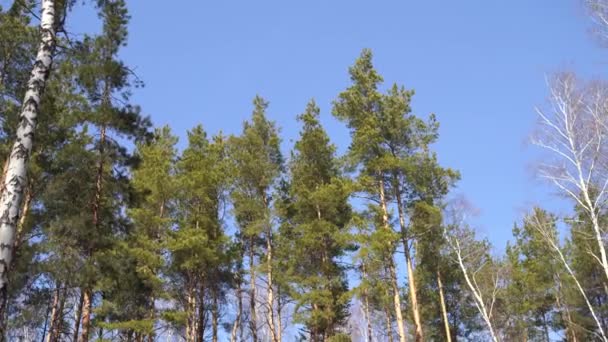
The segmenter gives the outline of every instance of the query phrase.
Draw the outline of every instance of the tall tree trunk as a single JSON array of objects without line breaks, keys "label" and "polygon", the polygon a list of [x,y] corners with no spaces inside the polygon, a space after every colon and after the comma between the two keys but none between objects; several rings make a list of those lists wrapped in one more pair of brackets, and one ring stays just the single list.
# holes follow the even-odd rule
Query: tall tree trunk
[{"label": "tall tree trunk", "polygon": [[[391,254],[386,257],[389,271],[390,281],[393,293],[393,299],[395,310],[395,316],[397,321],[398,331],[400,342],[406,342],[406,336],[405,327],[402,314],[400,294],[394,261],[392,253],[393,248],[392,243],[390,243],[389,250]],[[385,195],[384,182],[379,174],[379,189],[380,201],[382,212],[384,229],[391,229],[388,220],[388,212]]]},{"label": "tall tree trunk", "polygon": [[400,190],[400,185],[397,176],[394,176],[395,185],[394,186],[397,203],[402,242],[403,243],[408,279],[410,300],[415,327],[415,341],[418,342],[424,341],[423,330],[420,317],[417,294],[417,289],[411,255],[408,240],[407,228],[405,222],[405,214],[403,208],[403,203]]},{"label": "tall tree trunk", "polygon": [[257,333],[257,326],[256,303],[256,276],[254,254],[254,250],[255,244],[253,235],[250,238],[249,254],[250,288],[249,298],[250,302],[250,327],[252,338],[252,342],[258,342]]},{"label": "tall tree trunk", "polygon": [[441,274],[439,270],[437,270],[436,274],[438,287],[439,291],[441,311],[444,324],[445,334],[446,338],[446,342],[451,342],[451,333],[449,323],[447,310],[444,293],[442,280],[441,278]]},{"label": "tall tree trunk", "polygon": [[[369,295],[367,291],[367,288],[363,288],[363,312],[365,316],[365,322],[367,326],[367,342],[372,342],[373,333],[372,328],[372,319],[369,310]],[[365,274],[365,270],[364,273],[362,274]]]},{"label": "tall tree trunk", "polygon": [[217,286],[217,284],[213,284],[214,287],[212,291],[212,313],[211,311],[212,317],[212,342],[218,342],[218,330],[219,314],[218,295],[219,297]]},{"label": "tall tree trunk", "polygon": [[49,332],[46,336],[45,342],[49,342],[52,340],[53,330],[54,332],[54,327],[57,322],[58,310],[60,293],[59,295],[61,285],[57,283],[57,287],[53,293],[53,299],[51,307],[51,316]]},{"label": "tall tree trunk", "polygon": [[[28,184],[25,192],[25,196],[23,206],[17,227],[16,235],[14,243],[12,252],[13,254],[13,258],[15,258],[23,241],[24,232],[26,220],[30,209],[33,198],[33,189],[31,184]],[[12,270],[12,267],[9,269]]]},{"label": "tall tree trunk", "polygon": [[205,284],[206,282],[204,278],[201,278],[199,289],[198,306],[198,319],[197,330],[198,342],[203,342],[206,329],[207,317],[205,309],[205,297],[206,289]]},{"label": "tall tree trunk", "polygon": [[[106,126],[103,124],[100,130],[99,155],[99,163],[97,169],[95,184],[95,192],[93,201],[92,212],[93,218],[92,223],[95,228],[95,231],[99,231],[101,211],[101,204],[103,188],[104,159],[104,146],[106,139]],[[80,341],[84,342],[88,341],[89,335],[92,310],[92,292],[91,285],[87,285],[84,291],[85,295],[82,323],[82,331]],[[90,258],[93,253],[93,249],[89,246],[88,257]],[[110,95],[107,93],[103,96],[106,97]]]},{"label": "tall tree trunk", "polygon": [[267,280],[268,284],[267,289],[267,318],[272,342],[278,342],[276,334],[276,329],[274,319],[274,305],[273,270],[273,258],[272,233],[270,227],[267,232],[266,242],[267,246]]},{"label": "tall tree trunk", "polygon": [[[25,191],[25,198],[21,214],[17,227],[16,236],[14,240],[12,251],[12,260],[15,260],[18,254],[20,248],[23,241],[24,234],[25,224],[31,204],[33,196],[33,192],[31,183],[29,183]],[[2,296],[0,299],[0,307],[5,309],[1,309],[0,312],[8,311],[8,292],[3,290],[0,294]],[[12,274],[15,267],[15,263],[13,261],[9,266],[8,274]]]},{"label": "tall tree trunk", "polygon": [[281,293],[281,289],[279,285],[277,288],[277,334],[278,342],[282,342],[283,327],[282,324],[282,312]]},{"label": "tall tree trunk", "polygon": [[186,303],[187,320],[186,331],[186,342],[196,342],[196,328],[195,330],[196,322],[196,296],[193,279],[189,276],[188,283]]},{"label": "tall tree trunk", "polygon": [[84,302],[84,291],[80,291],[79,301],[76,305],[75,316],[74,331],[72,340],[75,342],[78,340],[79,332]]},{"label": "tall tree trunk", "polygon": [[82,330],[79,338],[79,342],[88,342],[89,338],[90,328],[90,321],[92,306],[92,291],[88,288],[83,289],[83,299],[82,322]]},{"label": "tall tree trunk", "polygon": [[[40,42],[35,62],[29,78],[21,112],[15,140],[9,158],[6,175],[4,179],[3,190],[0,196],[0,298],[6,297],[8,289],[8,272],[12,259],[12,250],[16,229],[19,219],[25,187],[27,183],[27,163],[31,153],[35,129],[40,108],[41,100],[48,77],[50,73],[53,56],[56,45],[55,34],[55,0],[42,0],[40,22]],[[5,304],[0,302],[0,335],[4,336],[6,332],[4,328]]]},{"label": "tall tree trunk", "polygon": [[67,289],[60,284],[56,290],[54,295],[52,312],[51,317],[51,325],[49,329],[49,334],[47,338],[47,342],[56,342],[60,341],[61,327],[63,320],[63,312],[66,294]]},{"label": "tall tree trunk", "polygon": [[572,319],[568,305],[562,305],[560,297],[562,290],[562,283],[561,279],[558,274],[556,274],[557,282],[557,291],[555,295],[556,305],[557,308],[563,316],[564,312],[566,317],[563,319],[567,322],[566,327],[566,340],[569,342],[578,342],[575,330],[573,328],[573,323]]},{"label": "tall tree trunk", "polygon": [[[392,342],[394,341],[393,336],[392,319],[391,310],[390,312],[390,307],[387,302],[384,306],[385,320],[386,331],[388,339],[388,342]],[[384,295],[388,297],[388,291],[386,291]]]},{"label": "tall tree trunk", "polygon": [[231,336],[231,342],[236,342],[237,330],[239,333],[240,341],[244,340],[243,339],[243,328],[242,321],[243,309],[242,286],[242,268],[243,252],[241,248],[239,265],[241,265],[238,270],[236,275],[237,277],[236,281],[237,285],[236,293],[237,295],[237,316],[233,325]]}]

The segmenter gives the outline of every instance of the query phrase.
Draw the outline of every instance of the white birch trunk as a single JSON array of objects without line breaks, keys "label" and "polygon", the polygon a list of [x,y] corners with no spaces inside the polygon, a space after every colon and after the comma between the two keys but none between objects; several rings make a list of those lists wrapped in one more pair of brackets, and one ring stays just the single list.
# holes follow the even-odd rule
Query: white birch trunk
[{"label": "white birch trunk", "polygon": [[13,145],[9,159],[8,166],[0,202],[0,292],[6,291],[8,279],[8,272],[12,257],[12,249],[14,241],[16,228],[19,218],[22,202],[27,181],[27,163],[31,153],[34,134],[42,96],[50,72],[56,43],[55,38],[55,0],[42,0],[41,23],[40,22],[41,39],[36,58],[28,83],[16,135],[16,140]]}]

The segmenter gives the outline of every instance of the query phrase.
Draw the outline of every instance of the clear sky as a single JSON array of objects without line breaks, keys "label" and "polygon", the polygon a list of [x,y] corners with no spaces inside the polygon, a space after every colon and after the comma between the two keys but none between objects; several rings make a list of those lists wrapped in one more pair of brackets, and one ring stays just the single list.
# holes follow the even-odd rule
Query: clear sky
[{"label": "clear sky", "polygon": [[[550,188],[539,186],[531,170],[535,148],[525,143],[535,121],[534,105],[543,105],[547,94],[545,76],[551,72],[564,69],[577,71],[585,77],[601,77],[608,68],[608,49],[599,48],[589,33],[589,22],[579,0],[444,1],[276,0],[238,1],[162,0],[131,0],[130,6],[132,17],[129,44],[122,55],[147,84],[145,88],[136,90],[134,99],[157,125],[169,124],[184,143],[185,131],[200,122],[211,132],[238,133],[251,112],[251,100],[258,93],[270,101],[269,114],[282,128],[286,156],[298,131],[295,116],[303,111],[308,100],[314,97],[322,110],[323,122],[341,152],[348,146],[349,138],[346,128],[331,117],[331,102],[349,83],[347,70],[363,48],[373,48],[376,66],[389,85],[395,82],[417,90],[413,102],[414,112],[423,115],[435,112],[441,124],[439,143],[435,147],[442,165],[460,170],[463,177],[455,193],[463,194],[481,211],[477,221],[480,231],[501,249],[510,236],[513,222],[520,218],[523,210],[536,202],[554,208],[558,204]],[[94,22],[88,11],[78,9],[67,26],[74,33],[90,30]]]}]

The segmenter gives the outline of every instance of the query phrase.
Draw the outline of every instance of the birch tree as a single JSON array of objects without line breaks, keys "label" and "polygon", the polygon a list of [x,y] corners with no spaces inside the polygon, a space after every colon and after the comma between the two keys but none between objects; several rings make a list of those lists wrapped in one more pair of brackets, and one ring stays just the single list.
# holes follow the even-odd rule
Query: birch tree
[{"label": "birch tree", "polygon": [[602,83],[583,85],[572,74],[565,73],[554,76],[549,83],[550,98],[548,108],[537,108],[539,119],[537,129],[531,141],[548,152],[548,156],[538,169],[541,177],[549,181],[563,194],[587,212],[593,231],[599,254],[593,256],[603,269],[606,283],[608,280],[608,259],[604,238],[606,230],[600,223],[600,215],[606,211],[608,190],[608,165],[606,157],[608,151],[606,142],[608,130],[608,88]]},{"label": "birch tree", "polygon": [[[447,222],[444,226],[444,235],[457,264],[460,269],[465,281],[467,287],[473,297],[474,304],[486,326],[491,339],[495,342],[499,342],[499,336],[492,320],[495,305],[500,289],[500,274],[493,267],[493,261],[489,253],[489,243],[486,241],[480,241],[475,238],[475,232],[466,223],[466,216],[464,202],[451,204],[446,211],[446,218]],[[483,286],[479,279],[484,272],[489,272],[490,279],[489,286]]]},{"label": "birch tree", "polygon": [[[4,179],[3,189],[0,200],[0,297],[4,298],[8,289],[8,273],[12,260],[13,254],[12,250],[17,226],[21,212],[21,207],[27,183],[27,163],[31,154],[36,126],[40,112],[41,99],[50,73],[56,46],[56,4],[54,0],[42,0],[40,22],[40,42],[34,65],[31,72],[23,102],[20,117],[20,123],[17,129],[16,137],[8,159],[6,175]],[[5,308],[0,306],[0,321],[5,318]],[[0,324],[0,330],[4,330],[2,324]],[[0,331],[1,335],[6,332]]]},{"label": "birch tree", "polygon": [[555,227],[555,218],[550,216],[546,213],[535,208],[534,212],[526,217],[526,223],[532,226],[538,233],[549,247],[555,254],[575,285],[576,289],[584,300],[586,307],[591,314],[596,325],[597,330],[595,334],[603,341],[608,341],[604,328],[597,313],[590,300],[586,290],[584,288],[570,262],[562,250],[557,239],[557,231]]}]

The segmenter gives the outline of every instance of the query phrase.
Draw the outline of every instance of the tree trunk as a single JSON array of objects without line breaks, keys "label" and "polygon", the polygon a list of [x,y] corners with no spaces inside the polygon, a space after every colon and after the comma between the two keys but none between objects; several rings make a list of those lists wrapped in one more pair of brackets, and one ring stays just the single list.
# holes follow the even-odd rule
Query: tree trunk
[{"label": "tree trunk", "polygon": [[249,296],[250,304],[250,327],[252,338],[252,342],[258,342],[257,333],[257,326],[256,303],[256,276],[254,258],[254,236],[250,237],[249,256],[250,280],[250,292]]},{"label": "tree trunk", "polygon": [[218,342],[218,328],[219,316],[218,295],[218,291],[216,285],[217,284],[213,284],[214,288],[212,292],[212,297],[213,295],[212,302],[212,342]]},{"label": "tree trunk", "polygon": [[[386,331],[388,339],[388,342],[394,342],[393,335],[392,320],[392,316],[390,310],[390,306],[388,305],[384,305]],[[385,294],[388,299],[388,291],[386,291]]]},{"label": "tree trunk", "polygon": [[[50,73],[53,56],[56,45],[55,36],[55,0],[42,0],[41,6],[40,27],[41,38],[33,68],[29,78],[21,112],[15,140],[9,158],[7,170],[0,199],[0,297],[7,296],[3,293],[8,291],[8,272],[12,259],[12,250],[16,229],[19,219],[25,187],[27,183],[27,163],[31,153],[35,129],[40,108],[41,100],[48,77]],[[0,304],[0,334],[5,334],[4,324],[5,310],[4,304]]]},{"label": "tree trunk", "polygon": [[277,336],[278,342],[282,342],[282,335],[283,331],[282,320],[282,312],[281,293],[280,286],[278,286],[277,289],[277,331]]},{"label": "tree trunk", "polygon": [[[391,242],[389,248],[391,254],[387,256],[387,260],[390,278],[390,281],[393,293],[393,299],[395,310],[395,316],[397,321],[398,331],[400,342],[406,342],[406,336],[405,327],[402,314],[400,295],[396,272],[395,266],[392,254],[393,247]],[[385,195],[384,182],[380,177],[379,184],[379,189],[380,201],[383,217],[382,216],[384,229],[390,229],[388,218],[388,212]]]},{"label": "tree trunk", "polygon": [[492,339],[495,342],[499,342],[490,319],[490,316],[487,311],[486,306],[481,293],[478,288],[474,285],[469,276],[468,271],[462,258],[462,251],[461,253],[459,242],[456,240],[457,247],[456,252],[458,263],[464,276],[465,281],[470,291],[472,292],[475,303],[476,306],[483,319],[486,324]]},{"label": "tree trunk", "polygon": [[236,278],[237,288],[236,290],[238,307],[237,316],[233,325],[230,342],[236,342],[237,331],[241,332],[240,333],[240,341],[244,340],[243,339],[243,332],[242,319],[243,311],[242,288],[242,279],[241,275],[243,255],[243,251],[241,249],[240,260],[241,266],[237,272],[237,280]]},{"label": "tree trunk", "polygon": [[206,282],[204,278],[200,282],[198,302],[198,319],[197,330],[198,342],[203,342],[206,329],[207,318],[205,310],[205,290],[206,292],[205,284]]},{"label": "tree trunk", "polygon": [[397,177],[395,175],[395,194],[397,202],[399,220],[401,231],[401,236],[404,249],[408,279],[410,300],[415,327],[415,341],[418,342],[424,341],[423,330],[420,317],[417,294],[417,289],[410,251],[407,233],[407,228],[405,222],[405,217],[401,195]]},{"label": "tree trunk", "polygon": [[[17,227],[16,236],[13,246],[13,250],[12,251],[13,255],[13,259],[15,258],[21,245],[23,241],[24,232],[26,220],[30,209],[33,198],[33,190],[31,184],[29,184],[25,192],[25,196],[23,206]],[[12,270],[12,267],[9,269]]]},{"label": "tree trunk", "polygon": [[53,305],[51,317],[51,325],[49,329],[49,334],[47,338],[47,342],[56,342],[60,341],[61,330],[61,326],[63,321],[63,312],[65,300],[66,293],[66,289],[64,286],[62,289],[60,284],[58,289],[56,289],[53,301]]},{"label": "tree trunk", "polygon": [[370,308],[369,300],[367,292],[367,290],[364,290],[364,311],[367,328],[367,342],[372,342],[373,333],[369,306]]},{"label": "tree trunk", "polygon": [[451,334],[448,317],[447,308],[446,306],[444,293],[443,286],[441,278],[441,274],[439,270],[437,270],[436,274],[439,292],[440,300],[441,311],[444,324],[445,334],[446,338],[446,342],[451,342]]},{"label": "tree trunk", "polygon": [[54,292],[53,297],[53,301],[51,307],[51,320],[50,324],[49,332],[46,336],[45,342],[49,342],[53,339],[53,335],[54,327],[57,322],[58,311],[59,305],[59,301],[60,293],[59,295],[61,285],[59,283],[58,285]]},{"label": "tree trunk", "polygon": [[194,287],[194,282],[190,276],[188,282],[187,294],[186,303],[187,321],[186,330],[186,342],[195,342],[196,338],[196,328],[195,330],[196,322],[195,318],[196,314],[196,295]]},{"label": "tree trunk", "polygon": [[272,342],[278,342],[276,334],[276,329],[274,319],[274,300],[273,277],[273,267],[272,263],[273,259],[273,251],[271,234],[271,230],[268,228],[266,240],[267,248],[267,279],[268,283],[267,290],[267,316],[271,338]]},{"label": "tree trunk", "polygon": [[90,326],[90,320],[92,305],[92,291],[88,288],[83,289],[83,299],[82,322],[82,330],[81,334],[79,338],[79,342],[88,342],[89,338]]},{"label": "tree trunk", "polygon": [[75,342],[78,340],[80,324],[81,320],[84,302],[84,293],[85,292],[81,291],[75,312],[75,318],[73,340]]}]

